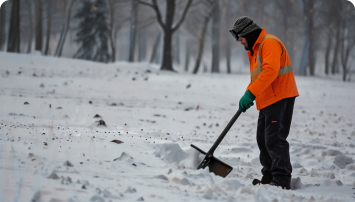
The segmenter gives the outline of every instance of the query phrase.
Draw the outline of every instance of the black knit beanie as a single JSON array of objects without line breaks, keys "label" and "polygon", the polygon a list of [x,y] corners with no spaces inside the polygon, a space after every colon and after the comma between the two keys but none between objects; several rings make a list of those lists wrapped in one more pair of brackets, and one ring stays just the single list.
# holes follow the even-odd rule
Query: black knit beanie
[{"label": "black knit beanie", "polygon": [[252,49],[253,45],[254,47],[255,42],[260,34],[261,33],[261,29],[257,24],[252,21],[252,19],[246,16],[241,16],[243,17],[238,18],[234,25],[232,30],[240,37],[246,38],[246,39],[248,43],[248,48],[244,48],[248,51],[251,51],[252,56],[254,53]]}]

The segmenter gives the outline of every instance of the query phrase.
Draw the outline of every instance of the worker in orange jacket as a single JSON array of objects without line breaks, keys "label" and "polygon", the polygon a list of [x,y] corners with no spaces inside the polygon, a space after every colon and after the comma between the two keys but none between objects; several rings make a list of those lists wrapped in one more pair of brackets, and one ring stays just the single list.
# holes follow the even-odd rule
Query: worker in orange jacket
[{"label": "worker in orange jacket", "polygon": [[255,99],[257,109],[259,112],[257,131],[257,141],[260,152],[260,162],[263,167],[261,171],[263,175],[261,180],[254,179],[253,184],[268,184],[288,189],[291,189],[291,179],[292,167],[290,162],[289,145],[286,139],[289,133],[292,117],[295,99],[299,95],[296,84],[294,75],[288,53],[283,43],[275,36],[268,34],[249,18],[244,16],[237,19],[231,32],[235,39],[243,45],[248,54],[250,65],[251,80],[244,95],[240,100],[239,105],[239,110],[244,112],[253,105]]}]

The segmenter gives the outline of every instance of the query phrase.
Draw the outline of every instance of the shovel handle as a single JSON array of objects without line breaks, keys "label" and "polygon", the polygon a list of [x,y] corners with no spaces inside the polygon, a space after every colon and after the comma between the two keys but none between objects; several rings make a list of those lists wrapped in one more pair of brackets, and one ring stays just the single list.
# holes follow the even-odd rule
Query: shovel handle
[{"label": "shovel handle", "polygon": [[200,152],[201,153],[205,155],[207,154],[207,153],[196,146],[192,144],[190,146],[194,148]]},{"label": "shovel handle", "polygon": [[238,110],[231,120],[230,121],[226,127],[216,141],[208,152],[208,154],[214,155],[213,154],[215,150],[224,138],[225,136],[228,132],[232,126],[238,118],[242,112]]}]

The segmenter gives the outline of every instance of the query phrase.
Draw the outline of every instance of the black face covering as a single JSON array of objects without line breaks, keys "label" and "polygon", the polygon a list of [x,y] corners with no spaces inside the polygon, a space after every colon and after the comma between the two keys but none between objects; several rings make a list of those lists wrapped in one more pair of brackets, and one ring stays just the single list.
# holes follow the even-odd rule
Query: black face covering
[{"label": "black face covering", "polygon": [[251,51],[251,55],[255,54],[254,53],[254,51],[252,49],[262,30],[260,29],[256,29],[258,30],[254,30],[254,31],[249,33],[244,36],[241,37],[243,37],[247,40],[248,46],[249,47],[244,49],[247,51]]}]

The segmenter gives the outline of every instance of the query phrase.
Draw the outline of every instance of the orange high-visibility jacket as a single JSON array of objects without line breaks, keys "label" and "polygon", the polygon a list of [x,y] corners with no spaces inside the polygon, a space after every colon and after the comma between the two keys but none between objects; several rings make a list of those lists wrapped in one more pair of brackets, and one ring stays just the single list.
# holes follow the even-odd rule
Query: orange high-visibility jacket
[{"label": "orange high-visibility jacket", "polygon": [[289,56],[285,47],[281,41],[275,36],[267,34],[263,28],[253,47],[254,54],[252,56],[249,50],[248,55],[250,64],[251,82],[247,88],[256,98],[256,105],[258,111],[276,102],[285,98],[294,97],[299,96]]}]

